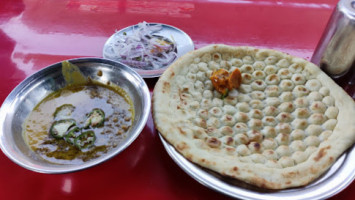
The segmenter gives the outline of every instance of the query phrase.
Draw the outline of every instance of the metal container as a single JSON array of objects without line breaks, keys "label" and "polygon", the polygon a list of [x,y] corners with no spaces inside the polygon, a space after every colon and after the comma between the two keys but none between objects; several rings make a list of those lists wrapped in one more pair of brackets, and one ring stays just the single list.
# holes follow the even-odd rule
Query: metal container
[{"label": "metal container", "polygon": [[[51,163],[44,160],[33,151],[30,148],[24,140],[22,128],[23,123],[28,115],[39,102],[51,93],[60,89],[66,85],[65,80],[62,74],[62,66],[60,62],[47,67],[30,76],[20,83],[8,96],[3,103],[0,110],[0,145],[1,149],[6,156],[19,165],[30,170],[43,173],[65,173],[84,169],[98,164],[109,159],[118,154],[126,148],[138,137],[145,125],[150,111],[150,95],[149,90],[141,76],[129,67],[113,61],[97,58],[79,58],[68,61],[78,66],[83,75],[103,83],[109,81],[119,86],[126,91],[133,101],[135,116],[126,138],[115,148],[101,156],[81,164],[61,164]],[[99,70],[103,75],[98,75]]]},{"label": "metal container", "polygon": [[340,0],[337,5],[331,17],[320,41],[311,60],[314,63],[320,66],[322,70],[326,72],[330,76],[334,79],[343,79],[346,75],[347,84],[355,84],[355,67],[354,63],[355,59],[355,0]]}]

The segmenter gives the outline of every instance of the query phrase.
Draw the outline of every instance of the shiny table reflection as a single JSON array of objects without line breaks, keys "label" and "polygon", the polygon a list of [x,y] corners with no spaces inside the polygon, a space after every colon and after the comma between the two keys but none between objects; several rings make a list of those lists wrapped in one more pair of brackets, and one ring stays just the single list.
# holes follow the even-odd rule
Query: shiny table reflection
[{"label": "shiny table reflection", "polygon": [[[32,73],[49,65],[66,59],[82,57],[102,57],[102,49],[106,40],[117,30],[143,21],[165,23],[179,28],[189,34],[197,48],[214,43],[222,43],[232,45],[247,45],[263,48],[272,48],[310,60],[335,5],[337,0],[286,0],[282,1],[272,0],[255,1],[239,0],[228,1],[178,0],[174,1],[98,0],[21,0],[3,0],[0,5],[0,104],[16,85]],[[150,116],[144,129],[135,142],[123,152],[109,161],[89,169],[73,173],[57,175],[41,174],[29,171],[13,163],[4,154],[0,152],[0,191],[1,199],[64,199],[68,198],[95,199],[223,199],[229,198],[202,185],[183,172],[166,153],[160,141]],[[355,183],[331,199],[346,199],[355,195]],[[145,80],[152,93],[157,78]],[[353,88],[345,83],[344,87],[350,92]]]}]

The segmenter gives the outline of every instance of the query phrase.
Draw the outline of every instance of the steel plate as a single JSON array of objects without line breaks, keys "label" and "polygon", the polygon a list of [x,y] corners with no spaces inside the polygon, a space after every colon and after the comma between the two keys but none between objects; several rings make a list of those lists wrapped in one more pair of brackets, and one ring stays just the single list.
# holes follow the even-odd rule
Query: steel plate
[{"label": "steel plate", "polygon": [[[150,25],[156,25],[160,24],[163,27],[161,31],[154,32],[154,35],[162,36],[166,38],[172,39],[176,42],[177,48],[177,57],[175,60],[190,51],[194,50],[194,45],[191,39],[186,33],[179,29],[175,27],[169,25],[158,23],[147,23]],[[103,58],[110,59],[119,62],[118,58],[109,56],[113,53],[105,53],[107,52],[111,52],[113,51],[110,44],[114,42],[117,38],[122,37],[123,33],[129,34],[139,26],[137,25],[133,25],[120,30],[115,33],[108,39],[104,45],[103,52]],[[137,68],[131,67],[144,78],[151,78],[158,77],[165,71],[168,66],[167,66],[154,70],[144,70]]]},{"label": "steel plate", "polygon": [[304,187],[281,190],[267,190],[255,187],[239,181],[229,179],[207,169],[205,169],[189,161],[174,149],[175,148],[165,140],[161,134],[159,134],[161,140],[167,152],[170,156],[178,165],[182,169],[193,178],[202,184],[214,190],[235,198],[246,199],[267,200],[271,199],[276,200],[290,200],[301,199],[305,200],[324,199],[328,198],[338,193],[349,185],[355,179],[355,166],[353,162],[355,159],[355,148],[354,146],[344,153],[322,177],[310,184]]}]

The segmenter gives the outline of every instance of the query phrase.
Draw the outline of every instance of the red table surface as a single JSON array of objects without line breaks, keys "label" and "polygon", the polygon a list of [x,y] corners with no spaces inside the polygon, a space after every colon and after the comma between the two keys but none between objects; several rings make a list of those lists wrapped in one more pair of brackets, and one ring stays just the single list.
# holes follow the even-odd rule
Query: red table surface
[{"label": "red table surface", "polygon": [[[1,104],[14,87],[31,74],[51,64],[67,59],[81,57],[102,57],[102,48],[109,36],[117,30],[143,21],[164,23],[180,28],[190,35],[197,48],[214,43],[221,43],[233,45],[246,45],[276,49],[310,60],[330,16],[337,2],[336,0],[290,0],[278,1],[274,0],[252,1],[241,0],[227,1],[204,1],[200,0],[172,1],[125,0],[121,1],[104,0],[1,0],[0,5],[0,101]],[[78,172],[56,175],[36,173],[23,168],[10,161],[4,154],[0,152],[0,199],[105,199],[228,199],[229,197],[209,189],[196,181],[180,169],[168,155],[162,145],[150,116],[144,129],[136,140],[124,151],[110,160],[94,167]],[[354,183],[331,199],[349,199],[355,195],[355,183]],[[156,79],[145,79],[152,92]]]}]

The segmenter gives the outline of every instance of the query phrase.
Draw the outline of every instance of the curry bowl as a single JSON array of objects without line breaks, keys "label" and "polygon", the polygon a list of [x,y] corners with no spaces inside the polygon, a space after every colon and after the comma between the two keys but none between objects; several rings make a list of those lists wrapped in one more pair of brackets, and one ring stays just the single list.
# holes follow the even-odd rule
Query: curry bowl
[{"label": "curry bowl", "polygon": [[139,74],[126,65],[109,60],[98,58],[80,58],[67,60],[76,66],[84,77],[88,77],[91,80],[104,84],[111,84],[116,85],[123,89],[130,98],[133,111],[129,128],[120,142],[110,150],[99,156],[84,162],[78,163],[57,163],[46,160],[33,150],[24,136],[24,123],[28,117],[38,104],[49,95],[67,86],[67,81],[62,72],[62,62],[51,65],[33,74],[20,83],[8,96],[4,101],[0,110],[0,147],[2,151],[6,156],[17,164],[25,168],[36,172],[54,174],[71,172],[85,169],[94,166],[107,160],[118,154],[128,147],[138,136],[144,127],[148,118],[151,103],[149,90],[146,84]]}]

